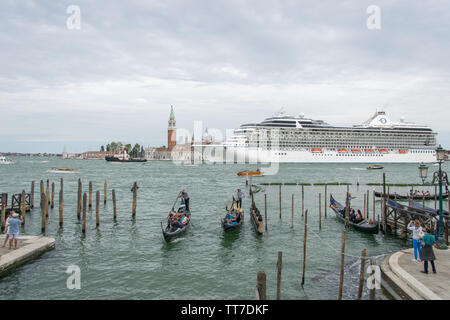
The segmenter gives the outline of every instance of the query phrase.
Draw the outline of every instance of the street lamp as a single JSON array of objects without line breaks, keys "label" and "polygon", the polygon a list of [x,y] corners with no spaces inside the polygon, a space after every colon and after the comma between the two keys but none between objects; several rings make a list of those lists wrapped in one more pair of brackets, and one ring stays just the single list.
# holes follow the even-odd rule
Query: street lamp
[{"label": "street lamp", "polygon": [[419,175],[422,180],[423,184],[424,186],[425,184],[425,179],[427,178],[428,170],[428,166],[427,166],[422,162],[419,167]]},{"label": "street lamp", "polygon": [[[442,185],[443,175],[448,185],[447,174],[441,170],[441,165],[445,158],[446,151],[440,145],[436,150],[437,160],[439,164],[438,178],[439,184],[439,214],[438,233],[437,248],[445,250],[449,248],[445,245],[444,235],[444,227],[443,208],[442,189]],[[436,179],[436,172],[433,178],[433,184]]]}]

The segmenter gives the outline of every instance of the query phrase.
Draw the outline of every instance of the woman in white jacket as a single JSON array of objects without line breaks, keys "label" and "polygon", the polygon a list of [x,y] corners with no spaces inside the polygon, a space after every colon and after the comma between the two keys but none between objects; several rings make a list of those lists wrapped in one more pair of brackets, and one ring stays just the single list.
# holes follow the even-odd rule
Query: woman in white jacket
[{"label": "woman in white jacket", "polygon": [[[421,251],[421,240],[423,231],[421,226],[419,220],[416,219],[413,223],[411,220],[408,226],[408,229],[412,231],[413,235],[413,239],[414,257],[413,261],[415,261],[419,262],[422,260]],[[419,259],[416,258],[419,256]]]}]

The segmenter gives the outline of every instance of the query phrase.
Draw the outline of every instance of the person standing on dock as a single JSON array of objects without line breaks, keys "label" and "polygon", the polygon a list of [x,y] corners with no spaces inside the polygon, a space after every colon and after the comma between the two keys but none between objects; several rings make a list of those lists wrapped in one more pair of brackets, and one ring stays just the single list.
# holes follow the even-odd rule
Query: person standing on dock
[{"label": "person standing on dock", "polygon": [[186,207],[186,211],[190,211],[189,204],[189,196],[187,192],[186,193],[184,189],[183,188],[180,192],[179,197],[183,197],[182,198],[184,201],[184,203]]},{"label": "person standing on dock", "polygon": [[434,263],[435,257],[433,249],[433,245],[436,243],[435,239],[431,233],[432,233],[432,229],[427,229],[425,234],[422,239],[422,245],[423,243],[422,252],[422,259],[424,263],[424,269],[422,273],[428,274],[428,261],[430,261],[432,268],[433,273],[436,273],[436,269]]},{"label": "person standing on dock", "polygon": [[8,233],[10,238],[9,241],[9,249],[12,249],[12,244],[14,241],[14,249],[18,249],[18,245],[19,227],[22,222],[23,222],[23,218],[21,215],[19,220],[19,214],[18,214],[14,212],[13,211],[12,216],[9,220],[9,228]]},{"label": "person standing on dock", "polygon": [[5,224],[5,232],[4,230],[5,235],[5,239],[2,247],[5,247],[9,238],[9,232],[8,234],[9,226],[9,221],[11,216],[11,212],[10,212],[7,217]]},{"label": "person standing on dock", "polygon": [[[412,231],[413,235],[413,239],[414,257],[413,261],[419,262],[422,260],[421,247],[421,233],[423,232],[419,220],[415,219],[417,220],[413,221],[411,220],[408,226],[408,229]],[[419,255],[419,261],[417,258]]]},{"label": "person standing on dock", "polygon": [[242,202],[243,194],[240,189],[237,189],[236,199],[234,200],[236,200],[236,204],[238,208],[241,208],[242,206]]}]

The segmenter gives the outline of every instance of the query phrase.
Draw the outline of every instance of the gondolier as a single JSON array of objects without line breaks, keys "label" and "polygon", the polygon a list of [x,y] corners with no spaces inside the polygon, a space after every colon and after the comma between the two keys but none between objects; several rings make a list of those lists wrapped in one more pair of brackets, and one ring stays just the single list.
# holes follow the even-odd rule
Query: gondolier
[{"label": "gondolier", "polygon": [[242,206],[242,202],[243,194],[240,189],[237,189],[236,199],[234,200],[236,200],[236,204],[238,208],[241,208]]},{"label": "gondolier", "polygon": [[183,200],[186,207],[186,211],[190,211],[189,204],[189,196],[187,192],[186,193],[184,189],[183,188],[180,192],[179,197],[181,197]]}]

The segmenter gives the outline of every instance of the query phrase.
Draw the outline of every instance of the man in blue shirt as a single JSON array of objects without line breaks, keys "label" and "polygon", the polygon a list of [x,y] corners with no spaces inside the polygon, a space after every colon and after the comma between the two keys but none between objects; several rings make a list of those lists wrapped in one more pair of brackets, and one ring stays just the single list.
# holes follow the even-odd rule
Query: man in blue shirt
[{"label": "man in blue shirt", "polygon": [[12,244],[14,240],[15,249],[18,249],[18,245],[19,227],[20,225],[23,221],[23,217],[18,215],[18,214],[14,212],[13,211],[12,216],[9,220],[9,228],[8,232],[10,240],[9,241],[9,249],[12,249]]}]

